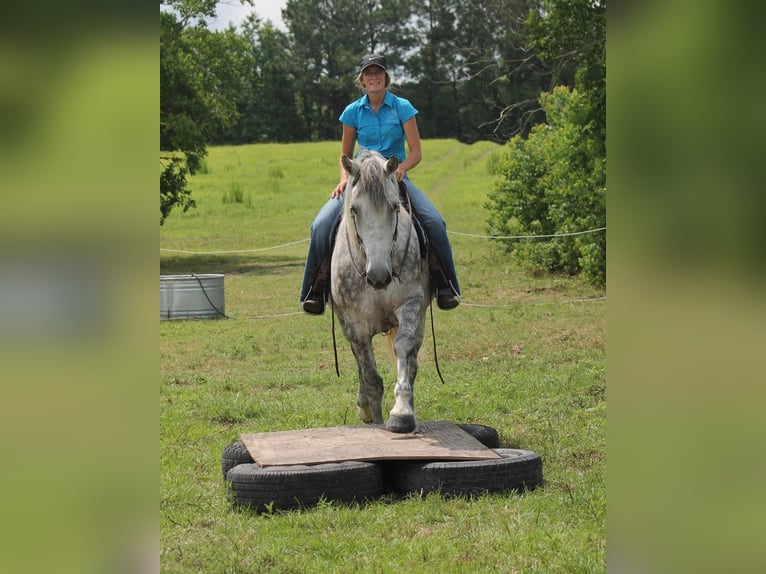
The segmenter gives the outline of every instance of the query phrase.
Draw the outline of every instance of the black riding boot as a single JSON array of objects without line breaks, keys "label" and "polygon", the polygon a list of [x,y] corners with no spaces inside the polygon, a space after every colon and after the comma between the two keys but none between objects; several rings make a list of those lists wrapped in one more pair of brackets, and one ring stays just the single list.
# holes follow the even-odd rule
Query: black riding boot
[{"label": "black riding boot", "polygon": [[323,314],[329,291],[330,263],[329,257],[324,257],[317,271],[310,291],[302,303],[302,307],[303,311],[310,314],[319,315]]},{"label": "black riding boot", "polygon": [[432,282],[434,283],[433,291],[436,293],[437,305],[441,310],[448,310],[456,308],[460,303],[460,297],[452,283],[447,276],[440,260],[433,249],[434,248],[430,248],[429,259],[429,268]]}]

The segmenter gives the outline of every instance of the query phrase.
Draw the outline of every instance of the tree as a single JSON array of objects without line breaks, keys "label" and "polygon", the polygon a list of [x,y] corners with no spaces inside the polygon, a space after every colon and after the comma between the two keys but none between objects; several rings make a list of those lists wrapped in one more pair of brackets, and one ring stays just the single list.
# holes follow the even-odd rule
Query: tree
[{"label": "tree", "polygon": [[[543,63],[553,66],[553,81],[566,76],[566,69],[572,71],[575,88],[559,87],[539,97],[546,115],[546,123],[535,126],[527,139],[518,136],[511,139],[505,155],[497,164],[498,181],[487,205],[490,215],[488,220],[491,232],[504,235],[543,235],[577,233],[602,228],[606,224],[605,4],[596,0],[543,0],[539,8],[530,12],[527,21],[527,32]],[[552,240],[530,241],[517,244],[507,241],[506,246],[518,259],[536,270],[582,273],[593,284],[604,285],[606,281],[606,234],[602,232],[573,235]]]},{"label": "tree", "polygon": [[288,0],[282,15],[292,40],[292,56],[296,64],[296,84],[298,113],[308,127],[311,140],[336,140],[341,136],[337,118],[354,94],[351,78],[365,49],[364,36],[358,32],[364,29],[364,11],[359,9],[358,0]]},{"label": "tree", "polygon": [[542,61],[553,68],[554,81],[574,70],[574,86],[592,102],[588,114],[589,132],[604,148],[606,137],[606,0],[541,0],[539,8],[530,12],[525,25],[532,44]]},{"label": "tree", "polygon": [[420,34],[419,43],[421,48],[408,58],[408,70],[415,82],[414,90],[405,90],[405,96],[412,100],[422,113],[418,123],[424,138],[445,137],[444,133],[457,133],[457,104],[455,94],[456,73],[459,69],[461,60],[457,44],[457,23],[456,13],[457,0],[425,0],[415,6],[414,19]]},{"label": "tree", "polygon": [[523,34],[524,20],[529,9],[528,0],[429,0],[416,5],[413,19],[419,31],[418,49],[409,51],[407,66],[414,79],[403,87],[403,93],[420,107],[422,112],[420,120],[424,137],[454,137],[469,144],[483,138],[505,143],[516,133],[527,133],[530,125],[542,119],[538,99],[540,92],[548,87],[550,75],[540,63]]},{"label": "tree", "polygon": [[172,0],[160,3],[169,9],[160,13],[160,225],[164,222],[174,207],[186,210],[195,205],[185,176],[195,173],[207,152],[206,147],[214,132],[228,126],[237,119],[236,102],[242,89],[241,71],[246,57],[246,43],[231,29],[221,33],[212,33],[205,28],[205,19],[214,16],[217,0]]},{"label": "tree", "polygon": [[161,12],[160,57],[160,160],[161,167],[160,184],[160,224],[162,224],[174,207],[180,207],[185,211],[195,205],[186,182],[186,174],[198,168],[200,158],[205,155],[205,137],[201,127],[208,110],[194,81],[195,73],[187,54],[182,35],[183,26],[173,14]]},{"label": "tree", "polygon": [[250,38],[253,43],[255,69],[251,78],[257,81],[249,107],[245,113],[258,124],[257,138],[248,141],[274,141],[281,142],[306,140],[309,134],[306,125],[296,112],[296,97],[294,81],[299,64],[294,61],[291,56],[288,36],[268,23],[254,30]]}]

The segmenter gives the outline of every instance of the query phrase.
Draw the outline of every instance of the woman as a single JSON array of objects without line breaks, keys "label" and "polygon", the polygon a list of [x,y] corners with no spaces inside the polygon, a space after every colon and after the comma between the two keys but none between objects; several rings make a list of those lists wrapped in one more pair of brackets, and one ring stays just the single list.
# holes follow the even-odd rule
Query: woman
[{"label": "woman", "polygon": [[[453,309],[460,304],[460,291],[445,222],[426,196],[411,183],[407,173],[421,162],[421,141],[415,117],[418,111],[407,100],[396,96],[387,90],[391,80],[384,57],[375,53],[363,56],[356,81],[367,93],[347,106],[339,118],[343,125],[342,154],[351,157],[357,140],[361,149],[371,149],[379,152],[386,158],[396,155],[400,159],[395,178],[406,185],[411,203],[428,237],[432,249],[438,258],[447,281],[437,288],[437,305],[444,310]],[[342,211],[343,194],[347,184],[348,176],[341,163],[339,184],[332,191],[330,199],[321,209],[311,226],[311,236],[301,293],[302,309],[308,313],[321,315],[324,311],[329,274],[329,261],[331,236],[334,226]],[[405,155],[405,139],[409,150],[409,155]]]}]

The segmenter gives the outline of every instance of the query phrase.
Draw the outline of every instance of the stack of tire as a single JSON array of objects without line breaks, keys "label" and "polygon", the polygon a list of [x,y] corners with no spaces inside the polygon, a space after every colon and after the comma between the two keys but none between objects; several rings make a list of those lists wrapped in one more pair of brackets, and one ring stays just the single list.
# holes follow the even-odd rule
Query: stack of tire
[{"label": "stack of tire", "polygon": [[461,428],[499,455],[500,459],[464,461],[404,461],[364,462],[355,461],[321,464],[262,467],[255,463],[241,441],[232,442],[222,450],[222,473],[227,484],[229,500],[236,506],[248,507],[258,512],[313,507],[322,500],[346,503],[360,502],[380,497],[387,493],[399,494],[439,492],[446,495],[473,495],[514,490],[532,489],[542,483],[542,461],[537,453],[525,450],[500,448],[497,430],[484,425],[460,424]]}]

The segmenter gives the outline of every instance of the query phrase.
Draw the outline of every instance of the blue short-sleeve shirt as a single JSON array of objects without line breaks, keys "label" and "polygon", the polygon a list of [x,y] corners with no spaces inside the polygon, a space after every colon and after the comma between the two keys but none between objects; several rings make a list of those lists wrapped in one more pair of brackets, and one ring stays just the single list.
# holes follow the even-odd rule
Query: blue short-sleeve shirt
[{"label": "blue short-sleeve shirt", "polygon": [[408,100],[397,96],[387,91],[383,103],[376,114],[370,106],[368,96],[365,95],[347,106],[339,118],[341,122],[355,129],[359,149],[368,149],[378,151],[385,157],[397,156],[401,163],[405,158],[405,140],[403,124],[418,113]]}]

